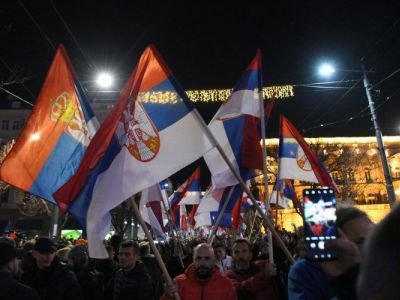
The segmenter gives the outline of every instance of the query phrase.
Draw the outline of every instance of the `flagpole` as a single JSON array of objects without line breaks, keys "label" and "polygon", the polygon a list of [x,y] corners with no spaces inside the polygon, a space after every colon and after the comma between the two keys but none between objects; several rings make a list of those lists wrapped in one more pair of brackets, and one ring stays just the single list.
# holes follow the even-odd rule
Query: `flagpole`
[{"label": "flagpole", "polygon": [[[137,205],[134,199],[134,197],[131,197],[130,199],[134,213],[136,216],[147,238],[159,265],[164,275],[164,279],[166,280],[167,284],[172,286],[174,284],[172,279],[169,274],[164,263],[160,254],[148,229],[140,213]],[[180,298],[178,293],[177,290],[174,294],[174,298],[178,300],[180,300]]]},{"label": "flagpole", "polygon": [[[259,92],[259,105],[261,125],[262,150],[263,167],[264,179],[264,203],[266,208],[266,212],[269,217],[270,215],[270,203],[268,185],[267,166],[267,162],[266,157],[267,159],[266,142],[265,144],[266,138],[266,134],[265,129],[266,125],[265,123],[264,104],[264,100],[262,87],[260,83]],[[267,230],[268,242],[268,251],[269,259],[270,263],[274,263],[273,250],[273,243],[271,230]],[[260,77],[263,75],[259,71]],[[258,80],[261,84],[262,79]]]},{"label": "flagpole", "polygon": [[231,187],[219,214],[210,234],[207,241],[207,242],[210,246],[214,238],[214,236],[217,230],[222,219],[223,215],[232,196],[234,189],[235,186],[233,186]]},{"label": "flagpole", "polygon": [[[160,189],[160,191],[162,195],[163,200],[162,203],[167,216],[168,221],[171,225],[171,229],[173,240],[176,241],[178,249],[178,253],[179,259],[183,270],[185,267],[183,262],[182,253],[184,251],[182,251],[179,239],[176,237],[175,232],[176,229],[175,224],[172,220],[170,215],[164,202],[164,195],[166,198],[165,191],[163,192],[164,191]],[[166,199],[167,201],[169,200],[167,199]]]},{"label": "flagpole", "polygon": [[256,201],[255,197],[251,192],[238,172],[228,158],[220,145],[213,135],[196,109],[193,110],[193,111],[197,118],[200,124],[203,128],[211,144],[215,146],[230,169],[235,177],[249,197],[253,204],[256,209],[262,217],[266,225],[270,230],[273,236],[291,263],[294,263],[294,260],[290,252],[287,248],[277,232],[274,227],[274,225],[266,214],[262,210]]},{"label": "flagpole", "polygon": [[182,269],[185,269],[185,265],[183,262],[183,257],[182,259],[183,253],[183,251],[181,247],[181,243],[180,242],[178,233],[174,231],[176,231],[175,222],[172,222],[172,218],[168,211],[166,204],[165,206],[164,197],[167,202],[169,207],[169,205],[168,198],[164,190],[164,193],[163,190],[160,189],[161,195],[163,199],[163,201],[162,201],[165,212],[165,213],[167,216],[168,221],[171,226],[172,237],[177,244],[178,249],[178,253],[180,264],[181,262]]}]

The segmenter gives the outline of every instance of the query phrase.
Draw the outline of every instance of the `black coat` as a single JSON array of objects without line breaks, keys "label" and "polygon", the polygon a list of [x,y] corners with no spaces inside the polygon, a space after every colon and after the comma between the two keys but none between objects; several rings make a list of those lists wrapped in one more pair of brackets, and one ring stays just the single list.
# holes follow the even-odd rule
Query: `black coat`
[{"label": "black coat", "polygon": [[142,262],[138,261],[133,269],[127,273],[122,269],[117,270],[107,286],[106,291],[106,299],[121,300],[150,300],[154,299],[154,292],[151,278],[145,266]]},{"label": "black coat", "polygon": [[14,277],[12,273],[4,272],[0,272],[0,299],[5,300],[40,300],[40,298],[36,291],[29,287],[25,285],[18,282]]},{"label": "black coat", "polygon": [[65,266],[62,265],[57,257],[55,257],[50,267],[43,270],[39,270],[35,260],[30,269],[22,275],[21,281],[25,284],[31,287],[38,292],[42,300],[82,300],[81,288],[74,273]]}]

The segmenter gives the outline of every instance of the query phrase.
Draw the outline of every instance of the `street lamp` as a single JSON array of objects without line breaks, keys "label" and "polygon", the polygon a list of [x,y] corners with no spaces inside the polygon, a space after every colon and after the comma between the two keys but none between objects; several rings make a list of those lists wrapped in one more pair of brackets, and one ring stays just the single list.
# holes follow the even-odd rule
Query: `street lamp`
[{"label": "street lamp", "polygon": [[336,71],[332,64],[327,63],[323,63],[319,68],[319,74],[323,76],[328,77],[334,73]]},{"label": "street lamp", "polygon": [[114,80],[113,76],[109,73],[105,72],[101,72],[97,77],[96,82],[99,87],[104,88],[109,88],[113,85],[114,81]]},{"label": "street lamp", "polygon": [[[361,63],[361,71],[363,74],[363,82],[367,97],[371,115],[371,121],[373,122],[375,133],[377,139],[378,147],[380,153],[386,184],[386,188],[388,196],[388,201],[390,205],[394,205],[396,197],[393,186],[392,180],[383,142],[382,133],[380,129],[375,111],[375,104],[371,92],[372,86],[369,81],[367,76],[367,72],[363,63]],[[326,64],[321,66],[320,71],[320,75],[330,75],[334,72],[334,68]]]}]

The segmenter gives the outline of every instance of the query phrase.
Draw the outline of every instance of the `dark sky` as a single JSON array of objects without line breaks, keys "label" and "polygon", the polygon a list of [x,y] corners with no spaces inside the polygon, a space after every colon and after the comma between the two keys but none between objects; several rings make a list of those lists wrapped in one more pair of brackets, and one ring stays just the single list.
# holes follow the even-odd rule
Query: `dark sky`
[{"label": "dark sky", "polygon": [[[55,0],[25,1],[2,1],[0,16],[1,27],[0,78],[4,83],[11,77],[10,69],[21,77],[28,75],[32,77],[24,83],[30,92],[19,85],[7,86],[10,90],[33,102],[37,95],[55,51],[53,47],[63,42],[82,82],[89,90],[97,70],[110,69],[118,76],[119,84],[123,84],[134,67],[143,49],[150,43],[155,44],[180,83],[186,89],[231,88],[253,57],[257,48],[261,48],[263,55],[263,71],[264,85],[305,84],[329,80],[318,76],[316,71],[319,63],[325,60],[334,62],[339,70],[329,81],[358,80],[362,73],[347,70],[360,70],[360,60],[363,56],[367,69],[373,69],[375,73],[368,73],[372,84],[378,83],[400,67],[400,1],[248,1],[241,3],[218,1],[198,1],[195,5],[187,1],[65,1]],[[328,123],[355,116],[368,105],[361,82],[352,89],[347,88],[355,82],[343,82],[328,85],[328,89],[301,87],[294,88],[296,97],[281,101],[276,106],[270,126],[271,136],[276,136],[279,112],[286,114],[300,130],[306,130],[306,135],[371,135],[369,117],[365,116],[351,122],[341,123],[320,129],[308,129],[323,123]],[[396,73],[375,88],[381,92],[376,97],[379,117],[384,134],[398,134],[400,125],[399,110],[400,93],[394,94],[400,86],[400,74]],[[217,105],[201,105],[199,109],[206,119],[210,118],[217,109]],[[2,94],[2,104],[10,100]]]},{"label": "dark sky", "polygon": [[[8,85],[8,89],[30,101],[34,102],[58,44],[64,44],[81,80],[86,88],[91,89],[96,72],[105,69],[114,71],[121,86],[136,64],[141,53],[148,44],[154,43],[184,89],[232,88],[255,54],[257,48],[262,49],[264,85],[307,84],[329,80],[317,76],[317,65],[324,60],[334,62],[338,70],[330,80],[342,82],[325,85],[325,89],[301,86],[295,88],[295,97],[277,102],[267,130],[270,137],[277,137],[279,113],[284,113],[307,136],[358,136],[373,135],[365,92],[360,82],[353,81],[361,78],[360,61],[363,57],[367,69],[372,71],[368,76],[375,89],[378,116],[384,135],[396,135],[400,133],[400,72],[396,73],[400,67],[400,1],[313,1],[147,1],[79,1],[73,0],[1,1],[0,20],[0,80],[7,83],[13,71],[18,77],[31,76],[23,85]],[[205,119],[209,120],[217,109],[217,105],[206,104],[197,106]],[[7,105],[12,100],[1,92],[1,107]],[[355,120],[347,122],[337,122],[355,116]],[[330,126],[317,127],[328,123],[335,124]]]}]

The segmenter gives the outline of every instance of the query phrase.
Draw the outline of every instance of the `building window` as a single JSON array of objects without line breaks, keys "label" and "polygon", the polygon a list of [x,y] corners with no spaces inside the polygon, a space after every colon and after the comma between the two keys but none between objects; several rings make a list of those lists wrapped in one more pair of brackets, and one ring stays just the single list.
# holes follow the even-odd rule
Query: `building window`
[{"label": "building window", "polygon": [[20,129],[20,122],[16,120],[13,121],[12,129],[15,130],[16,130]]},{"label": "building window", "polygon": [[365,173],[365,177],[367,182],[371,182],[372,181],[371,178],[370,170],[366,170]]},{"label": "building window", "polygon": [[5,130],[9,129],[9,120],[2,120],[2,129],[6,129]]}]

